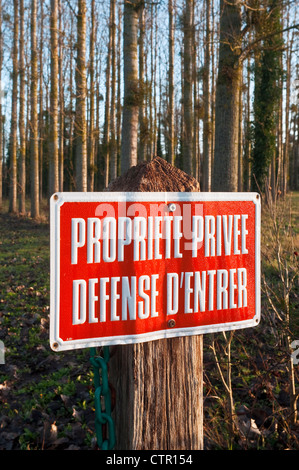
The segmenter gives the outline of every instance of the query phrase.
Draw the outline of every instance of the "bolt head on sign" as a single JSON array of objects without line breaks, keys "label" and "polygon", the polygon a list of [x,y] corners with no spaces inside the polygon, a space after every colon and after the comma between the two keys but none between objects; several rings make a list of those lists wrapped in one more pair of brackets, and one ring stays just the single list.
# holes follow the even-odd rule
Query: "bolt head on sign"
[{"label": "bolt head on sign", "polygon": [[50,344],[55,351],[96,346],[143,342],[163,338],[201,334],[257,326],[260,318],[260,196],[256,193],[132,192],[106,192],[100,193],[56,193],[50,200],[51,272]]}]

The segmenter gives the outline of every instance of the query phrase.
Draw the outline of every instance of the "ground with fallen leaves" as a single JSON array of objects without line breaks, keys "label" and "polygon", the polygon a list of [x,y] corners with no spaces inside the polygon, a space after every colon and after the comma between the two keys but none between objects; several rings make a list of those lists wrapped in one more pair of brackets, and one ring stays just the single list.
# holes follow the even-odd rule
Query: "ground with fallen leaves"
[{"label": "ground with fallen leaves", "polygon": [[54,353],[49,348],[49,223],[36,223],[30,219],[0,214],[0,256],[1,260],[0,279],[1,298],[0,303],[0,338],[5,346],[5,364],[0,365],[0,450],[23,449],[91,449],[94,444],[94,425],[93,380],[89,358],[89,351],[85,350],[77,352]]},{"label": "ground with fallen leaves", "polygon": [[[27,217],[11,216],[2,211],[0,218],[0,339],[5,344],[5,363],[0,365],[0,450],[26,449],[31,450],[91,450],[96,449],[93,374],[89,359],[89,350],[79,350],[74,352],[56,353],[49,348],[49,259],[49,224],[47,218],[42,222],[36,222]],[[232,441],[228,434],[227,396],[217,370],[211,348],[211,336],[205,335],[204,342],[204,429],[206,449],[299,449],[299,424],[291,425],[289,419],[289,405],[288,358],[280,342],[279,330],[273,331],[273,325],[269,320],[269,307],[263,295],[262,322],[254,329],[243,330],[235,333],[232,344],[232,384],[237,423],[236,433]],[[227,373],[227,358],[225,354],[225,342],[222,333],[214,337],[223,371]],[[290,295],[292,311],[298,320],[299,302],[298,281]],[[269,274],[279,289],[277,276],[274,269],[269,269]],[[294,338],[299,339],[299,329],[293,331]],[[295,371],[298,386],[298,365]]]}]

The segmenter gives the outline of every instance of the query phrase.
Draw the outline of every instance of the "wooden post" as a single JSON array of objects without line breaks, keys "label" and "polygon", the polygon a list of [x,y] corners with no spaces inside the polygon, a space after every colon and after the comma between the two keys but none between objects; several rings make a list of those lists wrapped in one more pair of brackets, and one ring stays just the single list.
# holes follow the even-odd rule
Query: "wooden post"
[{"label": "wooden post", "polygon": [[[144,343],[129,345],[122,345],[111,348],[109,379],[116,392],[116,402],[113,416],[116,430],[116,450],[201,450],[203,446],[203,369],[202,335],[198,335],[151,341]],[[174,192],[199,191],[199,184],[195,179],[156,156],[151,162],[143,162],[131,168],[124,174],[109,185],[108,191]]]}]

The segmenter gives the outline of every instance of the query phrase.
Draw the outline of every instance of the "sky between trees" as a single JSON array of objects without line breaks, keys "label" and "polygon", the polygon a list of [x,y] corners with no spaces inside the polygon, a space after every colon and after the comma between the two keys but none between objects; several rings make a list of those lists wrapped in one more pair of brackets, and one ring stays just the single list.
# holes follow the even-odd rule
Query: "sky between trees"
[{"label": "sky between trees", "polygon": [[299,32],[295,1],[269,0],[219,0],[100,1],[90,0],[1,0],[0,64],[2,88],[0,134],[0,195],[9,198],[9,211],[25,213],[25,197],[31,197],[31,215],[38,218],[40,201],[56,191],[100,191],[131,166],[158,155],[197,178],[202,191],[271,191],[274,197],[299,188],[298,42]]}]

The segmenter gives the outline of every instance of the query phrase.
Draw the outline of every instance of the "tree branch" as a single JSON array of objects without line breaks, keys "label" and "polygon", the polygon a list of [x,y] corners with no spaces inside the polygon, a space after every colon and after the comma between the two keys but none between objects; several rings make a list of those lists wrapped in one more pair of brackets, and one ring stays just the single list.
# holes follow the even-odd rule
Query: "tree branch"
[{"label": "tree branch", "polygon": [[[238,58],[239,62],[241,62],[246,59],[248,55],[260,41],[264,40],[283,33],[292,29],[298,29],[299,31],[299,24],[296,24],[285,28],[278,31],[275,31],[268,34],[261,36],[252,42],[247,45],[243,50]],[[246,27],[244,30],[245,31]]]}]

